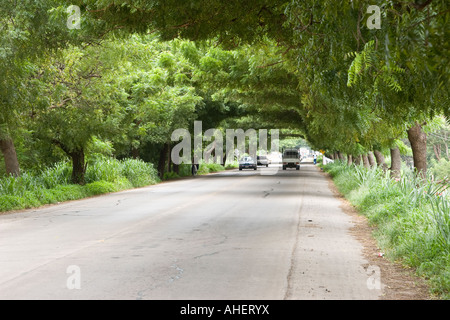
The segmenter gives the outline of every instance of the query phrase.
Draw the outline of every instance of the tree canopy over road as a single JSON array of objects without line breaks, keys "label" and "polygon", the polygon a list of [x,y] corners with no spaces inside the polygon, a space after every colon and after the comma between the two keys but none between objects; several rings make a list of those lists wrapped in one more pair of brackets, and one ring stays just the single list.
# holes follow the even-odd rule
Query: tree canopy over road
[{"label": "tree canopy over road", "polygon": [[[206,133],[197,146],[195,128],[201,122],[203,131],[213,128],[223,134],[229,129],[278,129],[282,140],[279,145],[286,148],[309,146],[338,161],[322,168],[333,177],[340,192],[379,229],[378,240],[391,259],[398,259],[428,278],[434,291],[448,298],[450,278],[449,153],[450,121],[449,76],[450,60],[450,4],[448,0],[314,0],[184,0],[2,0],[0,11],[0,212],[24,209],[154,184],[164,180],[192,174],[192,164],[174,162],[172,152],[178,148],[171,136],[177,132],[188,132],[195,145],[182,157],[196,159],[196,151],[202,146],[206,155],[196,173],[203,174],[236,167],[236,154],[227,153],[227,164],[215,152],[218,140],[210,141]],[[308,170],[298,172],[296,183],[303,188],[310,178]],[[202,188],[210,196],[209,189],[203,186],[182,192],[174,189],[184,200]],[[287,192],[283,198],[298,203],[298,193]],[[237,170],[221,177],[240,176]],[[192,219],[184,213],[177,218]],[[271,212],[276,221],[280,212]]]},{"label": "tree canopy over road", "polygon": [[[380,165],[384,165],[383,158],[390,155],[393,175],[399,170],[398,155],[408,138],[417,171],[424,174],[427,169],[427,132],[442,129],[446,120],[439,122],[436,117],[450,116],[449,93],[449,8],[446,0],[420,1],[375,1],[380,14],[370,10],[371,1],[285,1],[281,0],[235,1],[203,0],[183,1],[123,0],[21,1],[7,1],[0,9],[0,68],[2,72],[1,91],[0,143],[7,174],[19,175],[21,166],[27,168],[45,165],[69,156],[73,164],[72,181],[83,184],[85,169],[85,155],[95,142],[102,141],[111,147],[116,157],[138,157],[157,164],[161,174],[167,167],[171,132],[177,128],[189,128],[195,120],[203,120],[204,127],[279,128],[293,130],[304,137],[315,150],[325,150],[328,155],[358,160],[374,154]],[[80,8],[79,28],[69,28],[67,23],[75,12],[67,10],[72,4]],[[372,27],[377,18],[379,26]]]}]

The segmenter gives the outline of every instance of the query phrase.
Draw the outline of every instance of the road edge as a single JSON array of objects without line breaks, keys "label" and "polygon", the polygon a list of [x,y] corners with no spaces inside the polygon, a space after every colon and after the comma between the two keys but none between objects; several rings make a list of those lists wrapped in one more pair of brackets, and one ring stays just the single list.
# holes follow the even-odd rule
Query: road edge
[{"label": "road edge", "polygon": [[415,269],[404,267],[401,263],[388,260],[382,255],[376,239],[373,235],[376,228],[369,225],[367,218],[356,209],[338,190],[329,174],[316,167],[319,172],[327,179],[329,187],[333,194],[341,203],[340,207],[344,213],[350,216],[354,225],[349,232],[363,247],[363,255],[370,265],[374,265],[380,267],[381,281],[383,284],[382,293],[379,300],[434,300],[438,299],[430,293],[429,287],[425,280],[414,273]]}]

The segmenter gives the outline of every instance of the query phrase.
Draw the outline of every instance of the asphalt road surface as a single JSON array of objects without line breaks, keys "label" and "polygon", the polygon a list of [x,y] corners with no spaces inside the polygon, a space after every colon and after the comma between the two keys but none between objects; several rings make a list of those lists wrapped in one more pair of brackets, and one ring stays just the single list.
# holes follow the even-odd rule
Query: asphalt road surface
[{"label": "asphalt road surface", "polygon": [[0,216],[0,299],[192,299],[217,300],[268,299],[272,300],[293,299],[377,299],[381,292],[376,268],[369,269],[362,253],[362,245],[348,233],[352,225],[351,219],[339,207],[339,200],[334,198],[327,181],[313,165],[303,164],[300,171],[292,170],[283,171],[274,165],[256,170],[232,171],[163,183],[154,186]]}]

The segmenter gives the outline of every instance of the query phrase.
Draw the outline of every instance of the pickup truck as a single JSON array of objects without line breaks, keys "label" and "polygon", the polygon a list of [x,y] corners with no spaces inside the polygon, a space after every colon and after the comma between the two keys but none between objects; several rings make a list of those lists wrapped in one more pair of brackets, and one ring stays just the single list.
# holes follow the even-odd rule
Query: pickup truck
[{"label": "pickup truck", "polygon": [[283,170],[286,170],[286,168],[296,168],[296,170],[300,170],[300,160],[298,152],[296,149],[288,149],[283,152],[282,159],[282,166]]}]

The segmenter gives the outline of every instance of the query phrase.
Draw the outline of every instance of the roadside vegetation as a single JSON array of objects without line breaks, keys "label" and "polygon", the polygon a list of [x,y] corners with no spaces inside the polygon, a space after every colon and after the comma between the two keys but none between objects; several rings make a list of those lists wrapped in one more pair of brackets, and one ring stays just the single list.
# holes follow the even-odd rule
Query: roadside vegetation
[{"label": "roadside vegetation", "polygon": [[[225,166],[215,163],[210,163],[200,162],[198,170],[196,173],[198,175],[205,175],[211,173],[220,172],[229,169],[237,168],[237,164],[232,163]],[[184,177],[192,176],[192,166],[187,164],[181,164],[177,170],[178,172],[171,171],[164,173],[164,180],[169,180]]]},{"label": "roadside vegetation", "polygon": [[[176,128],[194,132],[194,121],[202,122],[202,132],[214,127],[223,133],[228,129],[280,129],[281,138],[302,137],[315,150],[320,150],[329,158],[358,166],[326,165],[344,194],[379,227],[378,238],[393,259],[400,259],[431,280],[436,291],[448,297],[448,191],[441,190],[450,167],[449,148],[450,126],[449,63],[450,13],[448,0],[418,1],[377,1],[381,28],[370,28],[372,0],[342,1],[337,6],[326,0],[307,1],[267,0],[241,1],[204,0],[188,1],[72,0],[5,0],[0,10],[0,211],[22,209],[136,187],[191,175],[191,165],[175,165],[171,159],[176,142],[171,137]],[[227,169],[237,164],[205,162],[199,168],[200,175]],[[80,9],[80,28],[70,28],[68,7],[74,5]],[[215,152],[216,143],[224,143],[214,137],[214,141],[201,140],[201,148],[217,159]],[[403,165],[417,174],[401,173]]]},{"label": "roadside vegetation", "polygon": [[366,168],[362,165],[347,165],[343,160],[323,166],[324,170],[332,176],[335,184],[340,192],[363,214],[367,217],[370,223],[377,227],[374,235],[387,258],[397,261],[401,261],[406,266],[415,268],[417,274],[429,280],[433,293],[444,299],[450,299],[450,191],[448,178],[433,181],[430,173],[425,181],[404,166],[400,178],[390,177],[389,172],[385,172],[379,168]]},{"label": "roadside vegetation", "polygon": [[[22,173],[20,177],[4,177],[0,179],[0,212],[33,208],[39,207],[48,204],[53,204],[72,200],[76,200],[98,195],[157,184],[162,181],[192,176],[191,166],[185,164],[179,165],[178,172],[165,172],[163,179],[159,178],[158,173],[153,164],[145,162],[141,160],[131,159],[118,160],[114,158],[96,154],[87,161],[85,181],[85,185],[73,184],[71,179],[72,175],[72,167],[69,161],[62,161],[42,170],[36,170]],[[203,175],[222,171],[229,169],[237,168],[237,163],[229,163],[226,167],[215,163],[201,163],[197,175]]]},{"label": "roadside vegetation", "polygon": [[71,183],[72,165],[67,161],[57,163],[50,167],[40,171],[22,173],[21,177],[7,177],[0,179],[0,212],[14,210],[33,208],[48,204],[80,199],[97,195],[155,184],[160,181],[153,165],[139,160],[131,159],[120,160],[104,157],[97,157],[88,161],[86,173],[86,184],[80,185]]}]

